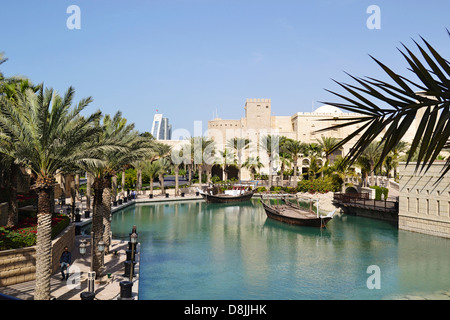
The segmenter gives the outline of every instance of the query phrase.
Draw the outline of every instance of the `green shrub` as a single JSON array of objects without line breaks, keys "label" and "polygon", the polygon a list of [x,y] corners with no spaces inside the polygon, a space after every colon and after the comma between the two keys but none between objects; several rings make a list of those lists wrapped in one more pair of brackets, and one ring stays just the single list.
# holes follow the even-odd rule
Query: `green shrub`
[{"label": "green shrub", "polygon": [[306,192],[315,193],[317,192],[322,193],[326,193],[330,191],[336,192],[336,191],[340,190],[340,185],[334,181],[331,177],[324,177],[326,178],[321,178],[310,180],[302,180],[298,182],[297,191],[298,192]]},{"label": "green shrub", "polygon": [[375,200],[382,200],[381,194],[382,195],[384,195],[384,199],[387,199],[389,191],[389,189],[384,187],[376,186],[369,187],[375,190]]}]

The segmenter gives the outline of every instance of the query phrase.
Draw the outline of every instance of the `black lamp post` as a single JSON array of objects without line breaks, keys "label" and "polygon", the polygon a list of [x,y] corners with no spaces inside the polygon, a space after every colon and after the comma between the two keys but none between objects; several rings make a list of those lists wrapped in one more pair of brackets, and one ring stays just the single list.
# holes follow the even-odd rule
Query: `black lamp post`
[{"label": "black lamp post", "polygon": [[138,236],[137,236],[136,232],[132,231],[134,232],[130,235],[131,249],[131,262],[130,277],[130,281],[131,283],[134,275],[134,268],[135,250]]},{"label": "black lamp post", "polygon": [[[90,270],[88,273],[88,292],[93,293],[94,293],[94,286],[96,274],[94,270],[94,265],[93,267],[94,259],[93,260],[94,252],[94,232],[91,232],[91,263]],[[79,247],[80,253],[83,257],[85,255],[87,250],[86,245],[86,240],[82,239]],[[105,248],[105,244],[101,239],[98,244],[97,249],[99,252],[103,252]]]},{"label": "black lamp post", "polygon": [[[132,294],[133,278],[134,270],[135,248],[137,243],[137,239],[138,237],[136,231],[136,226],[133,226],[132,232],[130,235],[131,252],[131,256],[130,257],[131,261],[125,261],[125,265],[130,265],[129,272],[129,281],[124,281],[120,282],[121,291],[120,292],[120,299],[127,300],[132,299]],[[127,272],[127,268],[126,267],[125,274],[125,276]]]}]

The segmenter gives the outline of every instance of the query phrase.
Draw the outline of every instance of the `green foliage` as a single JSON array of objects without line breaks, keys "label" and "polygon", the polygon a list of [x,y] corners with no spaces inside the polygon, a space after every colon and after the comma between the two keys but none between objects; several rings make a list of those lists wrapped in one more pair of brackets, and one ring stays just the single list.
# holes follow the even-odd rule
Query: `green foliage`
[{"label": "green foliage", "polygon": [[[133,168],[132,168],[125,170],[125,189],[132,188],[137,185],[137,170]],[[150,182],[150,178],[148,174],[144,171],[142,171],[142,182],[143,184],[147,184]],[[117,174],[118,183],[121,184],[122,178],[122,172],[121,172]]]},{"label": "green foliage", "polygon": [[217,182],[221,181],[220,177],[219,177],[215,175],[211,177],[211,182],[214,183],[219,183]]},{"label": "green foliage", "polygon": [[317,192],[322,193],[326,193],[330,191],[331,191],[335,192],[340,190],[340,184],[337,182],[331,177],[326,177],[322,179],[320,177],[319,179],[307,180],[305,179],[298,182],[297,191],[298,192],[306,192],[315,193]]},{"label": "green foliage", "polygon": [[382,200],[381,195],[384,195],[384,199],[387,199],[389,190],[388,188],[377,186],[372,186],[369,188],[375,189],[375,200]]},{"label": "green foliage", "polygon": [[256,191],[259,193],[267,191],[266,190],[266,188],[264,187],[258,187]]},{"label": "green foliage", "polygon": [[[20,221],[18,226],[10,228],[0,227],[0,250],[16,249],[19,248],[32,246],[36,244],[37,224],[37,217],[26,217]],[[59,214],[52,217],[52,239],[54,238],[69,225],[70,221],[68,216]]]}]

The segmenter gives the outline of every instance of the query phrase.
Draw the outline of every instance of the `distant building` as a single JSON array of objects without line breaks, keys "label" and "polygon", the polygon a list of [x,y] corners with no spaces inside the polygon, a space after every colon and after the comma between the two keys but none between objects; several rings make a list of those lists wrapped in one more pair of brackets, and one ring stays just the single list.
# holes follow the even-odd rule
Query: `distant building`
[{"label": "distant building", "polygon": [[169,123],[169,122],[168,118],[164,118],[162,114],[156,113],[158,114],[155,114],[152,126],[151,132],[155,139],[158,140],[171,140],[172,128],[172,127]]},{"label": "distant building", "polygon": [[[311,112],[298,112],[290,116],[277,116],[273,115],[271,103],[271,99],[246,99],[244,108],[246,116],[240,119],[226,120],[218,118],[208,121],[208,137],[214,140],[218,150],[224,150],[228,140],[235,137],[248,138],[253,146],[246,150],[243,156],[243,162],[249,156],[259,155],[263,160],[265,152],[259,151],[257,145],[262,137],[266,135],[276,135],[283,136],[306,143],[317,143],[324,137],[332,137],[341,140],[348,136],[361,127],[358,123],[350,126],[317,133],[318,130],[327,128],[334,125],[352,121],[364,115],[361,114],[344,112],[338,108],[330,105],[324,105]],[[353,146],[356,141],[361,137],[359,133],[356,137],[343,146],[343,148],[334,152],[330,157],[333,158],[339,155],[345,156]],[[411,127],[405,135],[404,140],[407,142],[411,142],[417,126],[417,118]],[[306,158],[300,158],[298,162],[300,174],[306,170],[310,163],[310,159]],[[267,161],[262,161],[265,167],[261,168],[261,173],[268,174],[268,166]],[[244,179],[250,177],[249,172],[243,171]],[[319,165],[323,165],[325,158],[318,159]],[[278,170],[281,164],[275,164]]]}]

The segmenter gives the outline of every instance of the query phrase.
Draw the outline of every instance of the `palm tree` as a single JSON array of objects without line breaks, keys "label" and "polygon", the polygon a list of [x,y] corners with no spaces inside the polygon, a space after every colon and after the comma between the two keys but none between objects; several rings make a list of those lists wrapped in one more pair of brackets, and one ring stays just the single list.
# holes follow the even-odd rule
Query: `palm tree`
[{"label": "palm tree", "polygon": [[213,140],[206,138],[208,137],[199,136],[190,138],[191,147],[192,163],[193,166],[197,166],[198,170],[199,182],[201,185],[202,181],[203,164],[213,164],[215,159],[214,156],[215,152],[214,151],[214,146],[215,144]]},{"label": "palm tree", "polygon": [[363,153],[359,156],[365,160],[365,163],[368,163],[369,167],[369,171],[371,174],[371,178],[370,185],[374,185],[374,176],[375,164],[379,161],[381,154],[381,148],[379,143],[377,142],[373,142],[369,144],[369,145],[363,152]]},{"label": "palm tree", "polygon": [[216,164],[220,165],[222,169],[224,174],[224,178],[223,179],[224,181],[228,180],[228,175],[230,166],[237,167],[236,159],[235,158],[233,153],[227,148],[226,147],[224,151],[219,151],[220,157],[216,157],[215,164]]},{"label": "palm tree", "polygon": [[338,155],[332,165],[328,167],[328,172],[330,176],[336,178],[340,183],[342,180],[341,188],[341,192],[345,194],[346,179],[350,177],[356,177],[356,174],[353,168],[344,166],[343,157]]},{"label": "palm tree", "polygon": [[[119,110],[112,118],[109,114],[104,116],[102,124],[97,124],[101,129],[101,134],[97,136],[97,144],[107,145],[111,148],[102,151],[97,155],[105,161],[91,165],[85,165],[83,169],[91,173],[94,177],[93,183],[94,189],[94,198],[92,222],[92,230],[95,236],[94,245],[96,248],[98,242],[103,239],[105,243],[105,254],[109,253],[111,225],[110,219],[111,213],[112,189],[112,177],[127,164],[136,162],[149,154],[151,147],[147,138],[139,136],[138,132],[134,128],[134,124],[127,124],[127,120],[124,118]],[[94,270],[98,277],[101,273],[101,254],[96,252],[94,263]]]},{"label": "palm tree", "polygon": [[[164,163],[158,160],[165,158],[169,158],[170,154],[171,148],[170,146],[162,143],[154,142],[153,140],[151,147],[152,150],[147,157],[144,163],[142,168],[142,172],[150,177],[150,194],[153,194],[153,187],[154,179],[158,178],[163,173],[164,173],[167,168],[163,167]],[[164,190],[164,182],[160,181],[161,185],[161,189]]]},{"label": "palm tree", "polygon": [[179,173],[180,165],[184,164],[185,166],[190,164],[191,149],[189,144],[180,144],[170,150],[170,155],[172,166],[174,170],[175,176],[175,195],[178,196],[179,194]]},{"label": "palm tree", "polygon": [[69,164],[79,165],[84,162],[92,163],[99,161],[89,149],[87,153],[86,147],[99,132],[99,128],[94,125],[101,115],[99,111],[86,118],[79,115],[92,100],[91,98],[82,99],[75,107],[71,107],[72,102],[75,92],[71,86],[63,97],[57,94],[51,89],[44,89],[42,85],[36,94],[29,88],[23,93],[18,90],[17,99],[17,104],[11,103],[8,99],[0,98],[0,125],[14,143],[14,148],[6,148],[0,142],[0,152],[14,158],[16,163],[24,166],[30,169],[36,177],[34,188],[38,195],[38,221],[36,245],[36,273],[35,300],[48,300],[50,296],[50,284],[52,251],[51,232],[53,191],[55,180],[55,173]]},{"label": "palm tree", "polygon": [[322,136],[321,139],[322,140],[316,139],[323,153],[324,152],[325,154],[326,160],[329,164],[330,157],[331,152],[332,153],[334,145],[338,142],[338,139],[334,137],[328,137]]},{"label": "palm tree", "polygon": [[294,179],[294,186],[297,186],[298,174],[298,161],[299,155],[303,153],[306,147],[305,144],[299,141],[290,139],[292,140],[289,140],[286,146],[287,151],[291,154],[293,161],[294,173],[293,171]]},{"label": "palm tree", "polygon": [[266,152],[268,156],[269,162],[269,179],[268,186],[269,190],[272,186],[273,166],[273,161],[278,157],[279,151],[280,141],[280,137],[276,135],[266,135],[261,137],[261,146]]},{"label": "palm tree", "polygon": [[242,165],[242,154],[243,150],[248,149],[250,144],[250,139],[246,138],[242,138],[234,137],[236,138],[232,138],[227,141],[227,147],[235,152],[237,156],[238,177],[238,181],[242,179],[241,171]]},{"label": "palm tree", "polygon": [[[8,205],[8,212],[6,225],[10,227],[15,226],[18,222],[17,186],[17,181],[20,171],[20,166],[14,162],[14,158],[0,153],[0,163],[1,165],[0,174],[3,170],[3,179],[7,194],[6,196]],[[27,89],[32,89],[35,93],[39,87],[33,85],[28,79],[18,78],[4,78],[3,74],[0,71],[0,96],[3,96],[14,105],[18,105],[17,96],[18,91],[24,94]],[[11,140],[3,139],[2,143],[4,148],[10,148],[14,149],[14,141]],[[8,60],[0,52],[0,65]],[[0,128],[0,135],[4,135],[5,138],[8,136],[8,133]]]},{"label": "palm tree", "polygon": [[154,194],[153,193],[154,180],[158,177],[159,177],[160,171],[162,170],[162,166],[160,162],[161,161],[156,160],[154,161],[148,161],[144,162],[144,165],[142,170],[144,174],[148,175],[150,179],[150,194]]},{"label": "palm tree", "polygon": [[171,167],[171,163],[170,158],[168,155],[165,155],[165,156],[158,159],[157,161],[160,162],[160,169],[158,172],[158,176],[161,190],[161,194],[164,195],[165,193],[164,176]]},{"label": "palm tree", "polygon": [[[360,137],[346,156],[346,161],[350,163],[354,162],[372,142],[381,136],[383,145],[377,166],[379,166],[388,154],[402,139],[415,120],[420,121],[411,145],[411,151],[406,161],[413,161],[412,156],[417,150],[416,170],[428,170],[432,163],[438,157],[441,150],[450,148],[449,137],[450,133],[448,121],[450,109],[450,62],[441,56],[425,39],[421,38],[425,45],[420,45],[414,41],[419,50],[424,62],[403,44],[404,51],[399,50],[409,65],[409,69],[419,80],[412,81],[398,74],[376,59],[371,57],[383,70],[394,83],[390,83],[369,77],[365,78],[349,76],[361,86],[335,82],[351,94],[347,96],[331,91],[327,91],[343,99],[343,103],[327,103],[351,112],[361,113],[361,118],[318,131],[324,131],[356,124],[360,124],[360,128],[335,145],[334,150],[338,149],[360,134]],[[450,168],[450,159],[448,159],[441,173],[440,178],[444,177]],[[450,37],[450,31],[446,31]],[[421,114],[421,118],[416,117]]]},{"label": "palm tree", "polygon": [[263,167],[264,167],[263,163],[261,163],[259,156],[255,157],[248,157],[244,163],[243,162],[243,167],[244,167],[249,170],[252,176],[252,180],[256,179],[255,178],[255,175],[257,172],[256,170],[258,169],[258,171]]}]

